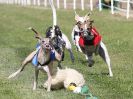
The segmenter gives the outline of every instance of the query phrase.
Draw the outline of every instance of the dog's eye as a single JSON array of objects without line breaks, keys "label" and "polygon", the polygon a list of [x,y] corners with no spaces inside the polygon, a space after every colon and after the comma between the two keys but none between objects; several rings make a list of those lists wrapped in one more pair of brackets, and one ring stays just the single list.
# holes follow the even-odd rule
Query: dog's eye
[{"label": "dog's eye", "polygon": [[81,25],[81,22],[79,20],[78,24]]},{"label": "dog's eye", "polygon": [[42,41],[43,44],[45,41]]},{"label": "dog's eye", "polygon": [[83,28],[80,28],[80,31],[83,31]]},{"label": "dog's eye", "polygon": [[88,27],[87,30],[90,30],[90,27]]}]

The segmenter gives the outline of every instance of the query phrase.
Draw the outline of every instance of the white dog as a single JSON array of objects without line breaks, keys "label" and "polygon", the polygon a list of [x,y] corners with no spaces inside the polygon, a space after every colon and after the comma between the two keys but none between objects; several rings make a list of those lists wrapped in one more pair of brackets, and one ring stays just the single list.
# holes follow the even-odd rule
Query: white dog
[{"label": "white dog", "polygon": [[[53,76],[52,77],[51,84],[51,88],[54,89],[58,89],[63,87],[67,89],[70,85],[71,84],[73,84],[77,87],[82,87],[85,83],[85,81],[83,75],[74,69],[68,68],[64,69],[58,69],[57,73]],[[48,88],[48,82],[47,80],[44,84],[44,87],[47,88]]]}]

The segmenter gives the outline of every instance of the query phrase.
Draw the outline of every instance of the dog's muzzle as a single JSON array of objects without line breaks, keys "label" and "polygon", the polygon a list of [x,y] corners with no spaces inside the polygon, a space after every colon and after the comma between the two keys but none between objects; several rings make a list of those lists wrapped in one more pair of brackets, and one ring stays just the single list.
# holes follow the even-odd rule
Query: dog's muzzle
[{"label": "dog's muzzle", "polygon": [[47,44],[45,44],[42,46],[46,49],[50,50],[51,49],[51,45]]},{"label": "dog's muzzle", "polygon": [[94,38],[94,34],[93,36],[92,33],[90,31],[86,30],[80,32],[84,34],[82,36],[87,40],[92,40]]}]

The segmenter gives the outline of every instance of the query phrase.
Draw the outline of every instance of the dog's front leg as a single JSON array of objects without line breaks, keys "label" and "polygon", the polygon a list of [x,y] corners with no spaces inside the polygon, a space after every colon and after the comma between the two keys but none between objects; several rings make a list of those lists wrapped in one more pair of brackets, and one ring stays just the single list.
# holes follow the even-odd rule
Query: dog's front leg
[{"label": "dog's front leg", "polygon": [[80,37],[79,36],[75,36],[75,43],[77,50],[78,51],[82,53],[83,53],[79,45],[79,39]]},{"label": "dog's front leg", "polygon": [[45,71],[46,71],[48,78],[48,86],[47,91],[50,91],[51,89],[51,83],[52,79],[50,71],[48,66],[44,66],[43,69]]},{"label": "dog's front leg", "polygon": [[23,70],[28,63],[31,62],[31,61],[37,52],[37,50],[34,51],[28,55],[22,63],[21,71],[23,71]]},{"label": "dog's front leg", "polygon": [[22,63],[21,67],[15,72],[11,74],[8,78],[9,79],[14,77],[18,75],[19,73],[23,71],[25,67],[32,59],[36,53],[36,51],[34,51],[28,55]]},{"label": "dog's front leg", "polygon": [[50,74],[48,74],[48,89],[47,90],[48,92],[51,91],[51,84],[52,78]]},{"label": "dog's front leg", "polygon": [[35,72],[33,85],[33,90],[36,90],[37,86],[38,80],[39,69],[37,68],[35,68]]},{"label": "dog's front leg", "polygon": [[91,67],[93,66],[95,62],[94,63],[93,57],[93,53],[89,52],[87,52],[88,62],[88,66]]},{"label": "dog's front leg", "polygon": [[57,61],[61,61],[61,59],[62,59],[60,54],[55,50],[55,57]]},{"label": "dog's front leg", "polygon": [[58,62],[58,66],[61,70],[62,67],[61,64],[61,60],[62,58],[60,54],[55,50],[55,58]]}]

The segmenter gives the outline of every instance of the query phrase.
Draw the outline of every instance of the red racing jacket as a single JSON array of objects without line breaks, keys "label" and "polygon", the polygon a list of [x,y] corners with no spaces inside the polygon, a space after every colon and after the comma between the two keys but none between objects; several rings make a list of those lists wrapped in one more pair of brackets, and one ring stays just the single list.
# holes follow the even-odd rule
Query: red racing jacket
[{"label": "red racing jacket", "polygon": [[[95,27],[92,27],[91,32],[94,35],[94,38],[92,42],[93,42],[93,44],[94,46],[97,46],[100,42],[102,38],[101,35],[98,32]],[[85,46],[85,41],[84,38],[81,35],[79,39],[79,44],[81,47],[84,47]],[[88,42],[89,43],[89,42]],[[88,45],[89,45],[89,44]]]}]

